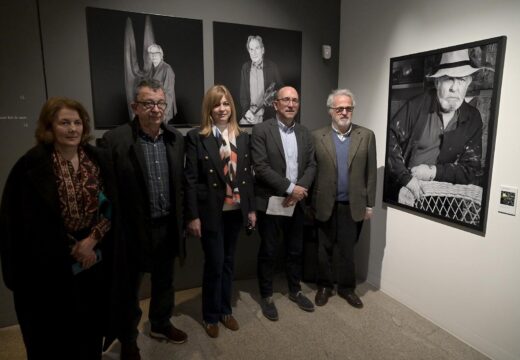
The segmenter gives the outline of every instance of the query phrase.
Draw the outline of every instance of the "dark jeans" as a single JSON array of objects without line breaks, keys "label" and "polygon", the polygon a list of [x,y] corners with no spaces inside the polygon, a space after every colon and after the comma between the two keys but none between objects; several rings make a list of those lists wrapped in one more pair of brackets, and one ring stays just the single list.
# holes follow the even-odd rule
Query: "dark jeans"
[{"label": "dark jeans", "polygon": [[276,253],[278,246],[280,231],[283,235],[283,239],[285,243],[286,253],[286,270],[289,292],[295,293],[301,290],[300,279],[301,281],[302,265],[303,233],[304,215],[302,207],[297,204],[292,217],[268,215],[264,212],[258,212],[258,228],[261,241],[257,262],[257,268],[260,293],[263,298],[272,296],[273,292],[273,281]]},{"label": "dark jeans", "polygon": [[[156,223],[151,225],[152,242],[154,246],[151,257],[148,261],[150,268],[147,267],[146,272],[150,271],[151,277],[151,295],[149,313],[149,318],[152,330],[163,329],[171,326],[170,319],[174,306],[174,295],[175,295],[173,282],[174,278],[174,232],[169,230],[169,224],[165,222]],[[132,293],[128,303],[129,308],[127,310],[128,316],[122,321],[124,322],[121,339],[122,342],[131,342],[136,340],[138,335],[137,327],[141,318],[142,312],[139,305],[139,291],[144,273],[141,269],[135,267],[129,277],[130,281],[134,284]]]},{"label": "dark jeans", "polygon": [[241,210],[223,211],[220,231],[216,232],[210,231],[203,231],[201,239],[203,249],[205,256],[202,292],[203,320],[207,323],[217,323],[222,315],[228,315],[232,313],[231,302],[234,262],[234,257],[237,239],[243,223]]},{"label": "dark jeans", "polygon": [[28,360],[51,359],[69,359],[90,360],[101,359],[102,342],[104,326],[103,309],[103,285],[102,264],[100,263],[74,276],[65,274],[60,281],[57,276],[50,276],[46,279],[39,279],[29,288],[26,284],[23,289],[18,289],[13,293],[16,312],[26,349]]},{"label": "dark jeans", "polygon": [[[318,252],[318,268],[317,285],[321,287],[333,288],[334,284],[334,273],[336,274],[338,286],[338,290],[349,289],[355,289],[356,285],[356,279],[354,259],[354,247],[357,241],[363,222],[355,222],[352,218],[350,204],[336,203],[330,219],[325,222],[316,221],[319,229]],[[338,251],[338,260],[334,271],[333,262],[334,247],[337,245]]]}]

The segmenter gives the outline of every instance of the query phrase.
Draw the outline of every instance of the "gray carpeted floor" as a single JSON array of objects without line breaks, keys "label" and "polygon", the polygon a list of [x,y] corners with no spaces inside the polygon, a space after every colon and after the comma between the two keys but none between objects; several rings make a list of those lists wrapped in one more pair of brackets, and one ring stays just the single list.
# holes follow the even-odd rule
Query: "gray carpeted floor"
[{"label": "gray carpeted floor", "polygon": [[[248,359],[295,359],[392,360],[444,360],[484,359],[488,358],[383,293],[365,283],[359,285],[358,290],[366,307],[360,310],[355,309],[338,296],[333,296],[325,307],[317,307],[314,313],[305,313],[287,298],[287,288],[283,277],[278,277],[276,282],[274,299],[280,314],[280,321],[272,322],[263,317],[260,308],[256,280],[235,281],[234,314],[240,325],[240,331],[232,332],[220,325],[220,336],[216,339],[208,338],[201,325],[201,289],[196,289],[181,291],[176,294],[176,310],[172,320],[175,325],[188,333],[188,343],[177,345],[153,340],[148,336],[149,326],[146,320],[148,301],[142,301],[143,319],[140,328],[141,332],[138,341],[143,359]],[[25,358],[18,327],[0,329],[0,359],[16,360]],[[104,360],[119,359],[119,344],[115,343],[104,356]],[[304,284],[303,291],[314,301],[315,288]]]}]

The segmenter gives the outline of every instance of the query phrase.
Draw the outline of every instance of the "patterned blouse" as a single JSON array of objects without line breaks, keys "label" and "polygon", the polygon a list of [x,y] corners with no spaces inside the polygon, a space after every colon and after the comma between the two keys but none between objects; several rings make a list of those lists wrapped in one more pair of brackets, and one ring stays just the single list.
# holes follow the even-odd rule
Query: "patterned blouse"
[{"label": "patterned blouse", "polygon": [[110,229],[111,225],[111,221],[102,215],[99,210],[99,194],[102,189],[102,185],[99,168],[87,155],[81,145],[78,149],[79,166],[77,171],[75,172],[71,161],[64,159],[60,153],[55,150],[52,155],[53,171],[56,176],[61,212],[67,232],[72,233],[86,229],[90,229],[90,236],[99,243],[104,236]]}]

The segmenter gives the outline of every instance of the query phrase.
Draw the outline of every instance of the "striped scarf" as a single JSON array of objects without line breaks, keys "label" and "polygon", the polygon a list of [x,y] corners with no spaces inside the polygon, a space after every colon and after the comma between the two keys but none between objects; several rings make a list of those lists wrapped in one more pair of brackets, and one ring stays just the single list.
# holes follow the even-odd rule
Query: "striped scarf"
[{"label": "striped scarf", "polygon": [[223,170],[226,183],[226,188],[225,203],[231,205],[240,204],[240,196],[236,177],[237,171],[237,155],[236,138],[234,132],[229,133],[227,128],[221,132],[220,145],[220,156],[223,162],[224,166]]}]

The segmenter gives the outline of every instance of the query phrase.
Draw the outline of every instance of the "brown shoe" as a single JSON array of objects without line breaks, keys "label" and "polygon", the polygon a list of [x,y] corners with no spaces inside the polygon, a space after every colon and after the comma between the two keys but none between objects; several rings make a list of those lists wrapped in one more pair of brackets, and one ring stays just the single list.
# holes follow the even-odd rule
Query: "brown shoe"
[{"label": "brown shoe", "polygon": [[150,337],[151,337],[157,340],[165,340],[171,342],[175,344],[181,344],[187,341],[187,334],[181,330],[176,328],[172,325],[164,329],[156,329],[152,328],[150,332]]},{"label": "brown shoe", "polygon": [[207,323],[203,323],[204,328],[207,334],[212,338],[217,338],[219,334],[219,328],[218,323],[212,324]]},{"label": "brown shoe", "polygon": [[132,342],[122,343],[121,346],[120,359],[123,360],[141,360],[139,349],[135,340]]},{"label": "brown shoe", "polygon": [[233,331],[237,331],[239,329],[239,325],[237,321],[233,316],[234,315],[228,314],[230,315],[224,315],[222,316],[220,321],[222,322],[225,327]]}]

